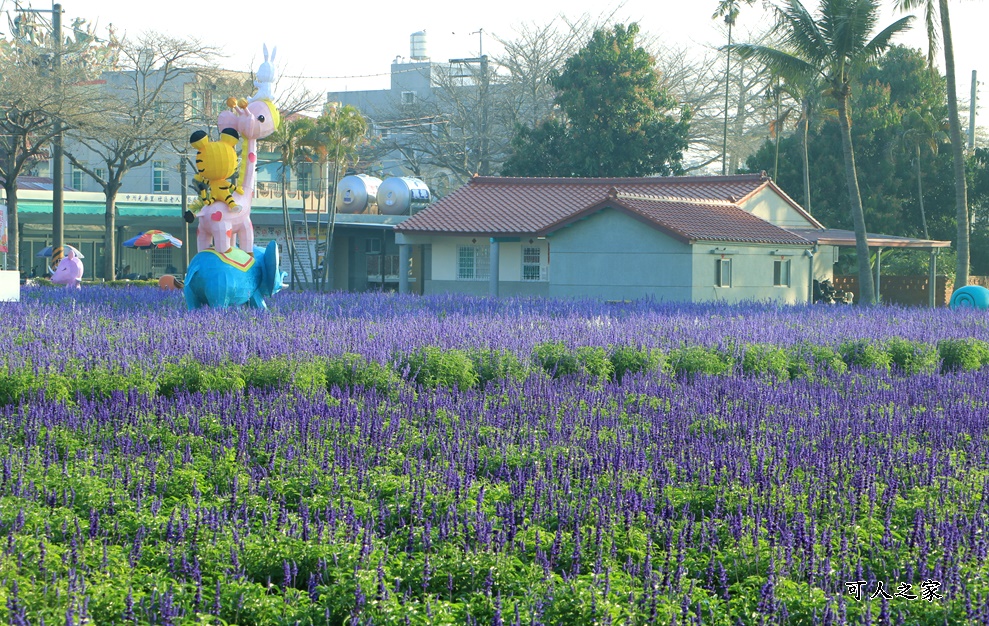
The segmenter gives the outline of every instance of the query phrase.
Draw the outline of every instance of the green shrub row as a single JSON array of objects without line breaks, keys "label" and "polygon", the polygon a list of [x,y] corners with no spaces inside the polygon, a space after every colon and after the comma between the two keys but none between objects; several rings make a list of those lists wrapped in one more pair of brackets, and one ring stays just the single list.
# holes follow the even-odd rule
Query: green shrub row
[{"label": "green shrub row", "polygon": [[333,358],[311,358],[307,360],[277,359],[253,359],[244,365],[232,363],[208,365],[187,357],[178,363],[165,364],[163,371],[157,374],[135,368],[125,371],[119,369],[74,367],[71,363],[62,372],[51,368],[36,373],[31,367],[0,372],[0,405],[14,403],[23,398],[43,394],[48,400],[71,401],[79,395],[89,398],[110,396],[115,392],[128,392],[132,390],[148,395],[157,394],[169,397],[181,391],[198,392],[236,392],[244,389],[295,388],[305,393],[312,393],[319,389],[366,387],[385,392],[396,390],[402,381],[398,373],[393,368],[371,361],[358,354],[349,353]]},{"label": "green shrub row", "polygon": [[170,396],[178,392],[234,392],[245,389],[295,388],[309,394],[318,389],[370,387],[384,393],[394,392],[406,381],[425,387],[471,388],[499,380],[521,381],[535,370],[553,378],[578,375],[600,382],[621,381],[627,376],[643,372],[660,372],[679,377],[730,374],[738,369],[745,375],[780,380],[834,376],[846,372],[849,367],[878,369],[910,375],[915,374],[977,370],[989,363],[989,343],[974,339],[941,340],[936,346],[896,337],[880,343],[861,340],[845,342],[836,348],[806,343],[784,348],[767,344],[749,344],[733,352],[700,346],[681,347],[664,353],[655,348],[628,346],[604,347],[584,346],[571,349],[561,342],[545,342],[534,346],[529,364],[524,364],[514,353],[503,349],[442,349],[433,345],[396,357],[389,366],[352,353],[330,358],[250,360],[247,364],[206,365],[190,358],[167,364],[157,375],[137,368],[124,369],[90,368],[71,363],[64,370],[23,368],[0,372],[0,406],[42,393],[51,400],[70,401],[78,396],[107,397],[117,391]]},{"label": "green shrub row", "polygon": [[[83,280],[82,285],[113,287],[133,287],[137,286],[148,287],[159,287],[158,279],[148,279],[126,280],[121,279],[110,281],[105,281],[101,280]],[[35,286],[59,288],[65,289],[64,285],[57,285],[48,278],[39,277],[29,279]]]}]

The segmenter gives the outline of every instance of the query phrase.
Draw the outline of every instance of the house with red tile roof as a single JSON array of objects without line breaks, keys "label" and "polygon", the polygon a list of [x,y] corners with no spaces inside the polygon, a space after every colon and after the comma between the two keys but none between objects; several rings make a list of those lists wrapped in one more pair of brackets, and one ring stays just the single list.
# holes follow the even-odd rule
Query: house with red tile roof
[{"label": "house with red tile roof", "polygon": [[475,177],[465,186],[394,227],[401,258],[419,258],[422,293],[455,292],[496,295],[533,295],[624,300],[647,297],[676,301],[721,301],[766,300],[793,303],[810,300],[813,280],[831,279],[835,254],[832,246],[819,246],[814,239],[793,231],[816,232],[825,228],[763,174],[728,176],[623,178],[525,178]]}]

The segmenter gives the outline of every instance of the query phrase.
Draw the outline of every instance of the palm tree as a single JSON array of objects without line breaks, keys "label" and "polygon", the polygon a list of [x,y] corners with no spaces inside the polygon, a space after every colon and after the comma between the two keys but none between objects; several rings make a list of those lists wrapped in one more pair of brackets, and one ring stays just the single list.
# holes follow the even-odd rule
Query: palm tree
[{"label": "palm tree", "polygon": [[966,174],[960,123],[958,113],[953,44],[950,25],[949,9],[947,0],[896,0],[896,6],[904,12],[923,6],[929,45],[928,54],[928,66],[933,71],[933,64],[938,45],[937,17],[939,14],[944,55],[947,87],[949,133],[953,160],[957,231],[956,251],[957,255],[955,285],[963,286],[968,284],[970,255],[970,226],[967,199]]},{"label": "palm tree", "polygon": [[[350,105],[339,107],[329,106],[316,121],[314,129],[310,137],[318,152],[322,163],[328,164],[332,155],[332,184],[328,186],[327,200],[328,228],[324,245],[325,250],[321,276],[319,280],[321,291],[328,283],[333,251],[332,247],[336,215],[336,189],[340,176],[350,161],[356,163],[358,149],[367,135],[368,127],[367,121],[357,108]],[[317,213],[317,237],[319,230],[319,217]],[[323,171],[321,166],[321,179]]]},{"label": "palm tree", "polygon": [[[722,175],[727,175],[727,145],[729,101],[729,88],[731,73],[731,62],[732,30],[739,14],[739,0],[719,0],[718,8],[711,19],[723,18],[728,27],[728,44],[726,51],[725,96],[725,104],[722,159]],[[755,0],[740,0],[751,6]]]},{"label": "palm tree", "polygon": [[[795,78],[777,77],[782,81],[777,88],[779,92],[788,96],[793,100],[799,103],[798,117],[796,121],[796,127],[801,134],[802,167],[804,196],[803,207],[808,213],[812,213],[812,204],[810,182],[809,147],[809,131],[812,126],[816,128],[819,122],[817,118],[826,116],[828,112],[823,110],[822,101],[822,89],[818,75],[812,75],[799,79]],[[790,113],[789,111],[782,116],[784,120]]]},{"label": "palm tree", "polygon": [[315,124],[311,118],[305,117],[300,117],[280,125],[273,134],[264,140],[278,152],[281,164],[280,173],[280,180],[284,226],[286,235],[286,246],[292,271],[292,284],[295,288],[304,272],[300,264],[297,266],[297,258],[295,248],[295,243],[288,210],[287,187],[287,180],[289,171],[295,162],[298,151],[302,148],[301,139],[310,133]]},{"label": "palm tree", "polygon": [[914,161],[917,180],[918,199],[924,238],[929,240],[929,235],[924,203],[922,176],[922,152],[926,151],[937,156],[939,144],[946,141],[948,137],[930,111],[911,110],[904,117],[901,124],[903,128],[899,135],[899,147],[909,154]]},{"label": "palm tree", "polygon": [[901,18],[870,39],[869,35],[875,28],[880,10],[878,0],[822,0],[816,18],[797,0],[787,0],[785,6],[777,10],[783,45],[779,48],[748,44],[735,46],[743,58],[756,58],[776,73],[793,81],[808,80],[814,76],[819,77],[827,95],[836,101],[841,132],[845,175],[855,235],[860,287],[860,303],[871,304],[875,302],[875,288],[869,261],[869,250],[863,208],[859,189],[851,131],[850,101],[852,78],[861,68],[874,61],[890,46],[893,36],[907,29],[912,17]]}]

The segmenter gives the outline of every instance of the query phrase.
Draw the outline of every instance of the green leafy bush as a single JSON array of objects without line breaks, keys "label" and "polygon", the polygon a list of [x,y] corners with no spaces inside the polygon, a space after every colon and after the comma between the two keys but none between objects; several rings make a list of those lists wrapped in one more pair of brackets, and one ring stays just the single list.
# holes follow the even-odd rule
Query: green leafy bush
[{"label": "green leafy bush", "polygon": [[80,367],[72,372],[70,381],[74,392],[90,398],[99,397],[108,398],[115,392],[126,392],[134,390],[142,394],[152,395],[158,391],[158,385],[154,378],[143,370],[134,368],[126,372],[104,368],[87,369]]},{"label": "green leafy bush", "polygon": [[387,393],[398,388],[401,381],[400,376],[391,368],[374,361],[370,361],[360,354],[349,353],[344,354],[327,360],[325,364],[325,381],[328,389],[336,386],[345,389],[352,389],[358,387],[369,389],[374,389],[380,393]]},{"label": "green leafy bush", "polygon": [[42,393],[45,398],[51,401],[69,402],[74,396],[74,386],[69,378],[62,373],[51,369],[36,373],[29,367],[15,369],[11,372],[0,372],[0,405],[18,403],[23,398],[29,398]]},{"label": "green leafy bush", "polygon": [[865,339],[844,342],[839,347],[839,352],[847,365],[863,368],[873,369],[890,370],[892,362],[890,355],[882,346]]},{"label": "green leafy bush", "polygon": [[519,381],[525,378],[527,371],[515,354],[508,350],[502,349],[484,349],[479,348],[469,350],[467,353],[472,362],[478,377],[478,384],[483,387],[487,382],[497,380],[510,380]]},{"label": "green leafy bush", "polygon": [[788,351],[788,370],[791,379],[800,378],[813,379],[821,375],[841,375],[847,371],[847,365],[840,355],[833,348],[805,342],[792,347]]},{"label": "green leafy bush", "polygon": [[534,346],[532,356],[534,364],[540,367],[553,377],[557,378],[577,373],[580,369],[576,355],[568,349],[562,341],[540,343]]},{"label": "green leafy bush", "polygon": [[445,350],[435,346],[428,346],[415,351],[401,360],[402,369],[407,369],[411,378],[417,383],[426,387],[434,387],[443,386],[464,389],[475,386],[478,382],[478,375],[474,368],[473,362],[465,351],[457,349]]},{"label": "green leafy bush", "polygon": [[712,348],[697,346],[690,346],[671,351],[669,362],[673,372],[678,375],[692,377],[698,374],[713,375],[718,375],[730,372],[734,364],[732,356]]},{"label": "green leafy bush", "polygon": [[613,348],[609,356],[613,369],[613,379],[621,383],[626,375],[659,370],[663,367],[663,353],[659,350],[654,348],[625,346],[618,346]]},{"label": "green leafy bush", "polygon": [[948,372],[961,370],[968,371],[976,370],[989,363],[989,343],[974,338],[948,339],[939,341],[936,348],[940,354],[943,372]]},{"label": "green leafy bush", "polygon": [[577,360],[579,371],[587,375],[600,381],[604,381],[612,378],[614,371],[614,367],[607,352],[603,347],[589,346],[583,346],[577,348],[575,355]]},{"label": "green leafy bush", "polygon": [[937,371],[940,363],[940,356],[936,347],[924,342],[912,341],[899,337],[894,337],[887,340],[885,348],[895,366],[904,373],[909,375],[921,373],[932,373]]},{"label": "green leafy bush", "polygon": [[162,395],[171,396],[180,391],[197,392],[232,392],[242,390],[246,385],[242,366],[232,363],[227,363],[215,366],[203,364],[190,358],[185,358],[178,363],[169,363],[165,365],[165,370],[158,382],[159,391]]},{"label": "green leafy bush", "polygon": [[789,357],[783,349],[773,345],[757,344],[752,344],[745,347],[742,362],[742,370],[745,374],[778,379],[789,379]]},{"label": "green leafy bush", "polygon": [[324,359],[317,357],[312,357],[305,360],[290,360],[286,358],[264,359],[252,358],[243,369],[245,385],[250,388],[264,389],[279,388],[286,389],[294,387],[305,393],[311,393],[320,388],[325,388],[327,384],[327,367]]}]

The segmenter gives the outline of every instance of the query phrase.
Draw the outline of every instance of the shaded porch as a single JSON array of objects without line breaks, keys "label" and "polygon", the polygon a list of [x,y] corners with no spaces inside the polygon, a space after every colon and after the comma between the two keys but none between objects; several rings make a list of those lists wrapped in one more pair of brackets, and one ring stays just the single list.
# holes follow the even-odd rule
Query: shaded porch
[{"label": "shaded porch", "polygon": [[[867,241],[870,251],[876,251],[876,261],[872,269],[877,301],[881,302],[882,286],[882,254],[884,249],[899,249],[926,250],[930,253],[929,269],[926,284],[928,295],[928,306],[933,308],[937,303],[937,255],[940,250],[952,246],[950,241],[933,240],[867,233]],[[854,231],[841,229],[789,229],[793,232],[813,242],[818,246],[832,246],[855,250],[856,240]]]}]

